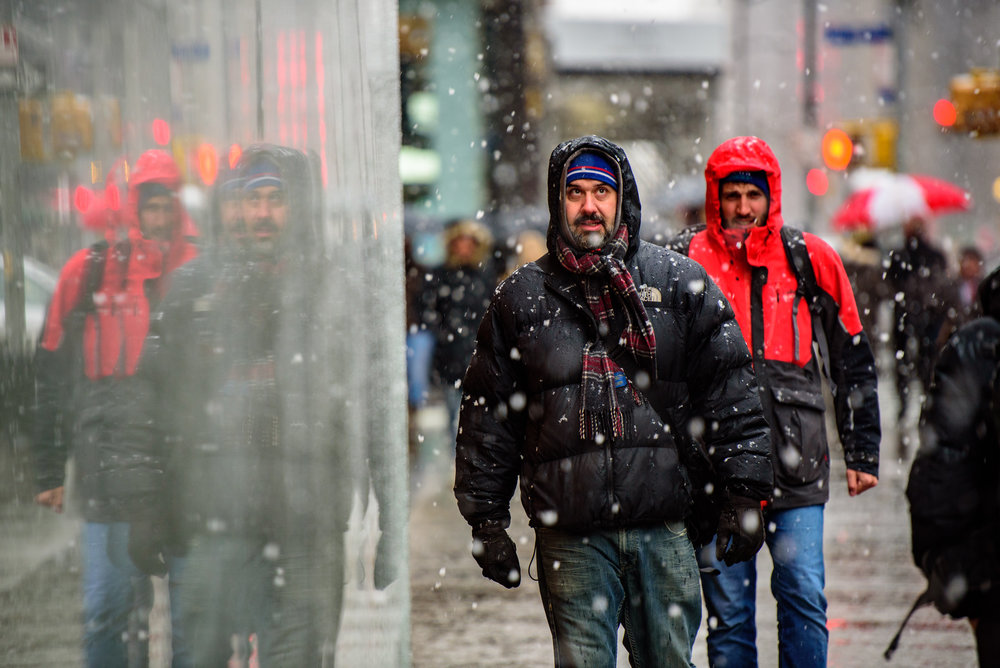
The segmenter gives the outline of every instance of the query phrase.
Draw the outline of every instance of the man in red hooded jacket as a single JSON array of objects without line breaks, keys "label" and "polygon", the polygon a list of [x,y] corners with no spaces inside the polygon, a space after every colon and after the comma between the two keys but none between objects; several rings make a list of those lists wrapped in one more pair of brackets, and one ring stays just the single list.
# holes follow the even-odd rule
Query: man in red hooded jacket
[{"label": "man in red hooded jacket", "polygon": [[[782,237],[780,166],[769,146],[757,137],[736,137],[715,149],[706,166],[706,228],[691,237],[688,255],[701,264],[727,297],[753,357],[762,406],[771,427],[775,489],[765,512],[766,541],[774,564],[771,589],[777,600],[780,664],[791,666],[825,666],[828,640],[822,547],[823,509],[829,498],[829,451],[826,438],[820,363],[813,354],[813,322],[819,323],[825,340],[838,429],[845,455],[849,495],[854,496],[877,485],[880,428],[874,359],[843,264],[833,248],[814,234],[801,233],[804,245],[816,279],[815,300],[822,313],[815,320],[801,292]],[[756,666],[755,627],[756,560],[726,565],[721,558],[724,545],[702,551],[703,585],[708,613],[717,621],[709,626],[708,649],[711,666]],[[717,576],[706,573],[713,568],[721,571]]]},{"label": "man in red hooded jacket", "polygon": [[[145,657],[147,634],[129,619],[139,607],[148,606],[151,596],[150,580],[130,562],[127,550],[128,531],[127,512],[130,501],[155,481],[138,479],[131,470],[147,454],[135,451],[130,431],[133,378],[148,329],[151,310],[164,293],[170,272],[196,255],[196,249],[187,239],[195,234],[194,226],[175,196],[182,179],[173,158],[161,149],[144,152],[134,167],[119,225],[109,225],[106,241],[76,252],[64,266],[50,304],[36,354],[36,431],[33,443],[37,489],[36,503],[62,512],[66,461],[72,455],[75,462],[75,483],[84,520],[82,539],[85,666],[128,667],[130,654]],[[124,227],[125,237],[118,240],[119,227]],[[184,653],[175,649],[176,660]]]}]

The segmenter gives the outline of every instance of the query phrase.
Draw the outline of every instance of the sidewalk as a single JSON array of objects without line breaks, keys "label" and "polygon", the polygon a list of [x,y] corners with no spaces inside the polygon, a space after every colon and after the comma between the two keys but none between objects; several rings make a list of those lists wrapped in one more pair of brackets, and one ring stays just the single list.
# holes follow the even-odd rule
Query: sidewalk
[{"label": "sidewalk", "polygon": [[[891,445],[896,440],[895,408],[887,403],[883,416],[885,434],[879,486],[854,499],[847,496],[844,462],[839,447],[832,452],[831,499],[825,514],[825,548],[830,639],[828,665],[834,668],[889,665],[910,668],[963,668],[976,665],[973,636],[966,621],[952,621],[928,606],[915,613],[890,664],[882,655],[914,600],[925,584],[910,555],[908,507],[904,492],[910,462],[891,461]],[[513,501],[511,534],[517,544],[522,571],[522,585],[509,591],[483,578],[469,551],[470,534],[453,498],[451,448],[430,435],[424,449],[430,461],[414,496],[411,526],[412,665],[416,668],[456,668],[468,666],[529,667],[552,665],[551,642],[530,563],[534,541],[516,493]],[[770,560],[765,547],[758,557],[758,649],[760,666],[778,666],[775,605],[769,591]],[[705,613],[693,657],[696,666],[707,666],[705,638]],[[628,666],[624,650],[620,649],[618,666]]]}]

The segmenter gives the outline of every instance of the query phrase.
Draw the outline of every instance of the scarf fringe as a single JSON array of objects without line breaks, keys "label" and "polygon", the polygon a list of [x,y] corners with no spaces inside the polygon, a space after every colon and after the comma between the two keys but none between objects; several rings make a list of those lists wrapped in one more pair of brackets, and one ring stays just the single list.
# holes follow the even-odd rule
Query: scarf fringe
[{"label": "scarf fringe", "polygon": [[596,440],[599,435],[617,440],[629,437],[634,433],[633,410],[624,410],[618,407],[596,411],[580,410],[580,437],[586,440]]}]

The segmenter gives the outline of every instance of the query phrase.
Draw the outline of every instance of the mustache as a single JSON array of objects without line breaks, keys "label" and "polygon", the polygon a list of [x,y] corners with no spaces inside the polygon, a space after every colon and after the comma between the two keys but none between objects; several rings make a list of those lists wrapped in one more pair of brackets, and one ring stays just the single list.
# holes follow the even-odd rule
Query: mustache
[{"label": "mustache", "polygon": [[574,224],[581,224],[591,222],[596,222],[602,224],[602,225],[606,223],[605,217],[599,213],[596,212],[591,214],[579,214],[574,219]]},{"label": "mustache", "polygon": [[270,219],[264,219],[256,221],[251,228],[254,232],[263,231],[269,232],[275,234],[279,232],[278,226]]}]

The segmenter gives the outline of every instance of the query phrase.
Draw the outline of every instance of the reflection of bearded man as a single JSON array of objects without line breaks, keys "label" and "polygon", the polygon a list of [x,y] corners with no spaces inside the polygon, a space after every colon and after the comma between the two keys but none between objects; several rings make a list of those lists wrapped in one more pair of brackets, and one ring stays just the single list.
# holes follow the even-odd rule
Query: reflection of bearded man
[{"label": "reflection of bearded man", "polygon": [[272,257],[278,253],[280,237],[287,223],[288,207],[285,185],[276,164],[268,156],[262,156],[248,167],[244,183],[243,220],[250,249],[256,254],[262,257]]}]

